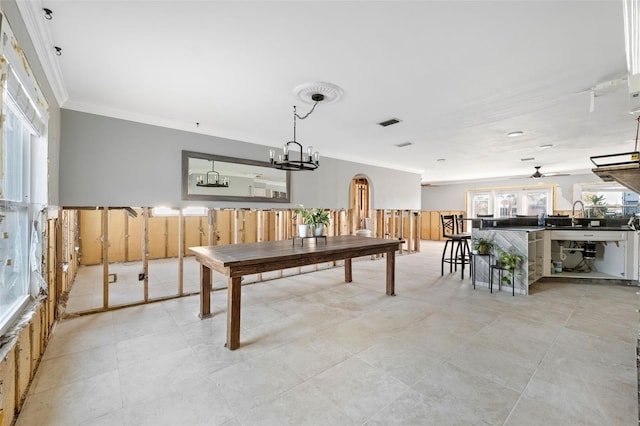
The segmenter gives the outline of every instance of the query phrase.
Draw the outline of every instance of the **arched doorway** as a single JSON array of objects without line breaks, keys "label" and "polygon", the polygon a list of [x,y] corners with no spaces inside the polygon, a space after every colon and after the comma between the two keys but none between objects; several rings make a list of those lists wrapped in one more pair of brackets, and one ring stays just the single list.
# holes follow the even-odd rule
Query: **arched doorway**
[{"label": "arched doorway", "polygon": [[359,229],[371,229],[371,185],[368,178],[362,175],[357,175],[352,180],[350,186],[350,209],[352,217],[350,234],[354,234]]}]

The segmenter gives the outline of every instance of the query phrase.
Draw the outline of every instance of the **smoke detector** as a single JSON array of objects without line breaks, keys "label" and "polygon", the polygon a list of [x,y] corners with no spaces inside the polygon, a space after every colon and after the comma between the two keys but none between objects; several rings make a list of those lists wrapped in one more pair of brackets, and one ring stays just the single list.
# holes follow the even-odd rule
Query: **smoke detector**
[{"label": "smoke detector", "polygon": [[311,82],[298,85],[293,91],[294,96],[306,103],[312,104],[316,103],[318,96],[316,95],[322,95],[324,98],[320,101],[324,104],[329,104],[337,102],[343,95],[343,90],[338,86],[331,83],[323,82]]}]

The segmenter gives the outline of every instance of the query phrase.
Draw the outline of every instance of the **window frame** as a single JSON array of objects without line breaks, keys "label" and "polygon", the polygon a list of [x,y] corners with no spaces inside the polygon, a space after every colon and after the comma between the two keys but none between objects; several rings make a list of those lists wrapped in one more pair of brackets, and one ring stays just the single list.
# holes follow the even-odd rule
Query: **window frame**
[{"label": "window frame", "polygon": [[[544,192],[548,193],[546,205],[546,215],[554,212],[556,203],[555,199],[557,184],[539,184],[535,185],[503,186],[492,187],[470,188],[465,190],[465,211],[468,217],[477,217],[477,212],[474,211],[473,200],[473,196],[489,194],[489,214],[493,214],[495,218],[500,218],[515,217],[515,215],[529,215],[527,199],[527,194]],[[516,213],[510,216],[504,216],[500,214],[501,207],[497,197],[502,194],[516,194]]]}]

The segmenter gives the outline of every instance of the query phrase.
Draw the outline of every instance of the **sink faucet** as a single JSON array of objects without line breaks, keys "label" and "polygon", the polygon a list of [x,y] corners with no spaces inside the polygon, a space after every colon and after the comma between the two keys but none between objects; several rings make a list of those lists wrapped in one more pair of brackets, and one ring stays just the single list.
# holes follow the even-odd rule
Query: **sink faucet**
[{"label": "sink faucet", "polygon": [[580,200],[578,200],[574,202],[572,208],[572,226],[575,226],[575,219],[576,205],[578,205],[578,203],[581,207],[581,217],[584,217],[584,203]]}]

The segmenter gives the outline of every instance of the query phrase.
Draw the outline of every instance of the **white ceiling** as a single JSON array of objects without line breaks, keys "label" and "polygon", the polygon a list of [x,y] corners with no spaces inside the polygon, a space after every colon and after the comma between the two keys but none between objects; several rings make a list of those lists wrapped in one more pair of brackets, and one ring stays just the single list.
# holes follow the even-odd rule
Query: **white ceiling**
[{"label": "white ceiling", "polygon": [[[323,81],[339,85],[345,92],[339,103],[320,105],[308,119],[298,122],[297,139],[305,146],[312,145],[324,156],[418,172],[427,183],[530,175],[539,164],[546,173],[590,171],[590,156],[633,150],[637,123],[629,108],[623,24],[622,1],[284,1],[158,1],[38,0],[18,3],[61,107],[277,147],[292,138],[292,105],[297,104],[300,115],[311,108],[293,96],[293,89],[304,82]],[[402,122],[384,129],[375,123],[394,117]],[[44,20],[43,6],[53,10],[52,20]],[[507,138],[506,133],[517,130],[526,132],[518,138]],[[62,56],[55,56],[53,46],[62,47]],[[393,146],[405,142],[414,144],[403,148]],[[592,88],[596,96],[590,112]],[[540,150],[547,143],[554,148]]]}]

